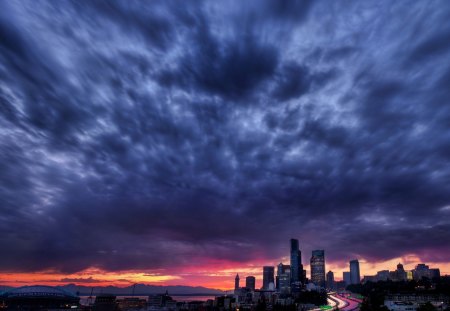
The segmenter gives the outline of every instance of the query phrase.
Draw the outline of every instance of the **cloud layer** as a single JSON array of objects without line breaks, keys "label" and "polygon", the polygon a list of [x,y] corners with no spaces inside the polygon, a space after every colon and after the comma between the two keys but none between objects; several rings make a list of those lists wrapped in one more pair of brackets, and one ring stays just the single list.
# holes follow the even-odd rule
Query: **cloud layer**
[{"label": "cloud layer", "polygon": [[91,1],[25,2],[8,1],[0,4],[0,248],[9,254],[0,258],[2,271],[36,271],[48,269],[71,273],[92,267],[113,271],[136,269],[148,270],[207,264],[218,260],[246,263],[256,260],[275,260],[287,254],[289,237],[298,237],[307,261],[311,249],[324,248],[330,261],[346,261],[354,256],[376,262],[412,253],[432,262],[450,262],[450,252],[445,246],[450,240],[450,43],[449,3],[354,1],[349,3],[309,1],[248,1],[179,3],[167,1],[137,2]]}]

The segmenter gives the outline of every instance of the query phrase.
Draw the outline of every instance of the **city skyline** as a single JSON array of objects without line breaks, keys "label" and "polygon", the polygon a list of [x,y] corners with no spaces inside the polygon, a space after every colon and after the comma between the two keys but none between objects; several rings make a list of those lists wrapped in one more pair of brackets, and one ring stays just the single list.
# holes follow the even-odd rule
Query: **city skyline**
[{"label": "city skyline", "polygon": [[[281,263],[288,264],[291,256],[284,256],[278,263],[268,262],[264,265],[254,265],[245,268],[217,270],[188,272],[186,274],[203,280],[205,275],[212,274],[216,277],[220,277],[218,281],[209,283],[202,283],[202,281],[186,282],[182,283],[180,278],[155,274],[151,275],[142,272],[126,273],[120,273],[121,279],[113,273],[106,274],[102,271],[89,271],[83,274],[77,274],[71,277],[66,275],[61,275],[61,279],[54,279],[55,273],[41,275],[53,276],[53,278],[40,278],[41,273],[36,274],[37,278],[30,278],[28,274],[24,275],[22,280],[19,276],[18,282],[13,281],[17,274],[3,275],[3,279],[0,279],[0,286],[18,286],[34,284],[55,285],[63,285],[71,283],[84,286],[109,286],[126,287],[137,283],[153,285],[168,286],[182,285],[191,286],[203,286],[209,288],[213,288],[232,292],[235,287],[236,276],[241,275],[240,280],[241,287],[247,284],[246,280],[249,276],[255,278],[255,289],[264,288],[263,279],[263,268],[268,267],[273,268],[274,278],[277,273],[277,266]],[[423,264],[423,262],[417,262],[417,258],[406,259],[407,258],[398,258],[375,265],[359,260],[361,276],[360,276],[361,282],[364,276],[370,277],[378,272],[392,269],[400,264],[407,270],[413,270],[418,265]],[[335,282],[344,281],[342,274],[345,272],[349,273],[349,284],[353,284],[350,274],[350,264],[354,258],[337,266],[330,264],[325,260],[325,265],[326,273],[332,270]],[[446,271],[441,266],[428,262],[427,265],[441,269],[441,275],[450,275],[450,273]],[[305,264],[306,276],[311,282],[311,272],[309,264]],[[147,281],[152,277],[161,279],[154,281]],[[100,279],[95,279],[97,274]],[[291,249],[286,247],[288,251]]]},{"label": "city skyline", "polygon": [[0,208],[0,285],[68,284],[129,286],[134,283],[201,286],[223,289],[234,289],[234,277],[256,276],[256,288],[262,286],[262,267],[293,264],[292,271],[301,270],[300,257],[292,238],[299,240],[303,267],[310,278],[312,250],[325,250],[325,269],[320,268],[320,283],[330,269],[338,281],[352,259],[359,259],[360,278],[402,263],[407,270],[421,263],[440,268],[442,274],[450,274],[450,150],[450,40],[450,1],[319,1],[312,0],[186,1],[92,1],[0,1]]}]

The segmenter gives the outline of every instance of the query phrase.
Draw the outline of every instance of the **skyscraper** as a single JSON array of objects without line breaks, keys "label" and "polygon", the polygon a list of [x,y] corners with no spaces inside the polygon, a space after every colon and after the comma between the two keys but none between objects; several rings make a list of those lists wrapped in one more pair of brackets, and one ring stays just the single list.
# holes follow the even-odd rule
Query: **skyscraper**
[{"label": "skyscraper", "polygon": [[310,261],[311,269],[311,280],[314,284],[318,286],[325,287],[325,263],[324,250],[315,250],[313,251],[312,252],[312,256]]},{"label": "skyscraper", "polygon": [[350,261],[350,278],[351,284],[360,284],[360,272],[359,263],[357,259]]},{"label": "skyscraper", "polygon": [[296,282],[300,281],[300,276],[302,271],[298,271],[300,270],[301,260],[301,253],[299,250],[299,243],[297,239],[291,239],[290,242],[290,256],[291,276],[291,282]]},{"label": "skyscraper", "polygon": [[278,287],[277,289],[279,293],[285,294],[289,294],[291,289],[291,285],[289,269],[279,276],[277,276],[278,280]]},{"label": "skyscraper", "polygon": [[326,276],[327,289],[333,290],[334,288],[334,273],[331,271],[329,271]]},{"label": "skyscraper", "polygon": [[290,265],[285,265],[281,263],[277,266],[276,280],[276,284],[275,284],[277,289],[279,289],[279,280],[281,276],[285,274],[289,274],[289,278],[290,280],[291,270]]},{"label": "skyscraper", "polygon": [[272,266],[264,266],[263,269],[263,289],[269,289],[269,284],[271,283],[275,284],[274,279],[274,267]]},{"label": "skyscraper", "polygon": [[281,263],[277,266],[276,285],[276,287],[278,291],[278,292],[285,293],[289,293],[291,282],[291,270],[290,265],[285,265]]},{"label": "skyscraper", "polygon": [[246,279],[246,288],[247,288],[253,291],[255,290],[255,277],[253,276],[247,276]]},{"label": "skyscraper", "polygon": [[346,271],[348,272],[343,272],[343,281],[344,281],[346,286],[350,285],[351,283],[351,281],[350,272]]},{"label": "skyscraper", "polygon": [[235,290],[238,290],[239,288],[239,283],[240,279],[238,273],[235,278]]}]

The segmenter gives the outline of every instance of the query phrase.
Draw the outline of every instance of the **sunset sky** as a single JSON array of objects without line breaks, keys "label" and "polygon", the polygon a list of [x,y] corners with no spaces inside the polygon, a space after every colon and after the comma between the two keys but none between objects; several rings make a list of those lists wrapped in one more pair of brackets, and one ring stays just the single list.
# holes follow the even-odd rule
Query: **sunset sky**
[{"label": "sunset sky", "polygon": [[[0,280],[0,292],[3,286],[22,286],[31,284],[52,285],[50,286],[73,284],[90,287],[111,285],[119,287],[127,287],[135,284],[160,285],[178,285],[201,286],[224,290],[231,290],[234,286],[234,279],[238,272],[241,280],[241,286],[245,286],[245,276],[255,276],[257,288],[262,287],[262,265],[276,265],[277,263],[259,261],[255,259],[254,263],[248,264],[218,261],[200,266],[192,266],[186,265],[178,269],[169,270],[157,269],[146,272],[142,270],[132,271],[106,271],[96,268],[90,268],[70,274],[51,270],[35,272],[7,273],[2,273]],[[381,262],[372,262],[360,261],[361,275],[374,275],[377,271],[390,269],[395,270],[397,263],[403,263],[407,270],[413,269],[417,263],[421,262],[419,257],[408,255]],[[325,268],[334,272],[336,280],[342,280],[342,271],[349,271],[348,263],[327,263]],[[431,268],[439,267],[442,274],[450,275],[450,263],[429,263]],[[289,257],[284,257],[278,262],[289,263]],[[310,271],[307,265],[308,275]]]},{"label": "sunset sky", "polygon": [[0,285],[65,284],[128,286],[135,283],[203,286],[222,289],[232,288],[234,275],[255,275],[260,286],[263,265],[288,263],[290,238],[298,238],[307,271],[312,249],[325,249],[326,269],[333,270],[339,280],[351,259],[359,258],[363,276],[404,263],[407,270],[422,262],[441,269],[441,274],[450,274],[450,1],[60,1],[0,1]]}]

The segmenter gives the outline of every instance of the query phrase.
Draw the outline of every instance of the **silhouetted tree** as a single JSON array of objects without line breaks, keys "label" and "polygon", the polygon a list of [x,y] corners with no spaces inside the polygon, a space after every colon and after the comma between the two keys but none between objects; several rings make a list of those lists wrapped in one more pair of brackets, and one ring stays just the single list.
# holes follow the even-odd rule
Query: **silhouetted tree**
[{"label": "silhouetted tree", "polygon": [[418,309],[417,307],[417,311],[436,311],[436,308],[429,302],[428,302],[423,305],[421,305]]}]

